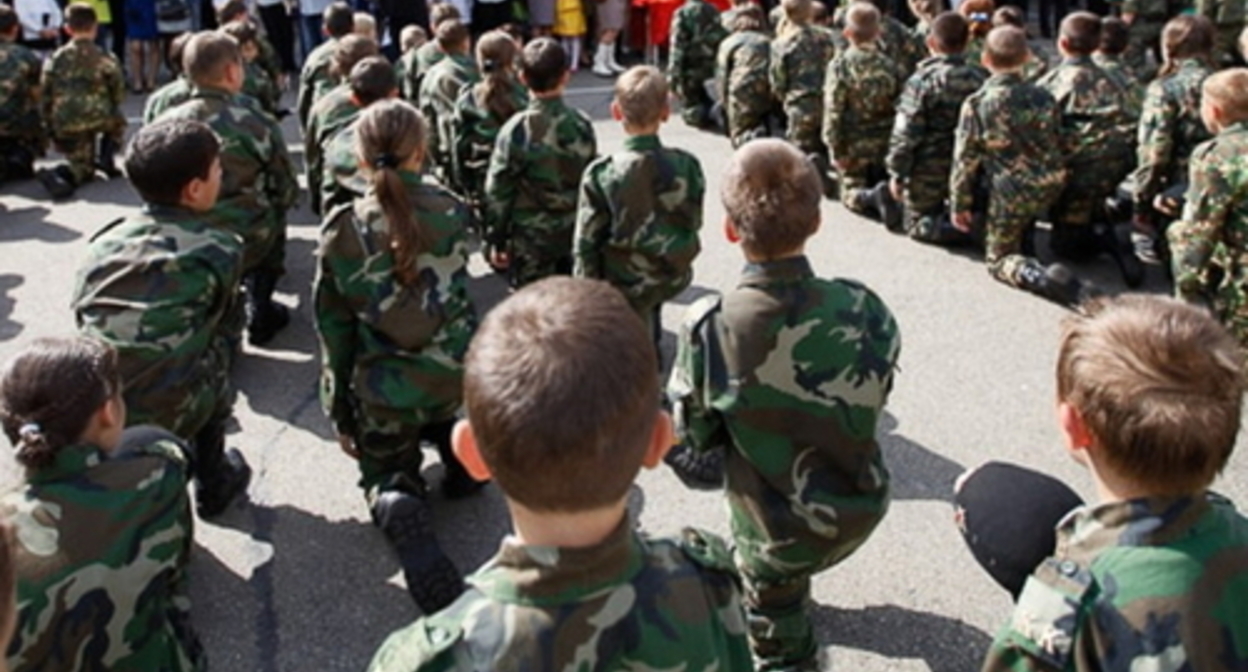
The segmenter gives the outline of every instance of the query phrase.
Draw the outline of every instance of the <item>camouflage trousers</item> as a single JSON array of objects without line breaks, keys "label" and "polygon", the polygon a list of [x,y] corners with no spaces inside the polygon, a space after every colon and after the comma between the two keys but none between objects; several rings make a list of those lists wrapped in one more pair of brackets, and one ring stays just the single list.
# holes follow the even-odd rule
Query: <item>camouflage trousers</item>
[{"label": "camouflage trousers", "polygon": [[[509,256],[508,277],[510,286],[517,289],[535,281],[554,275],[569,275],[572,270],[572,238],[575,230],[570,226],[564,231],[522,231],[517,227],[510,241],[508,250]],[[520,217],[516,222],[523,221]]]},{"label": "camouflage trousers", "polygon": [[54,138],[54,147],[65,156],[69,168],[73,175],[75,184],[80,185],[93,180],[96,172],[97,143],[101,136],[110,137],[120,148],[122,140],[122,133],[86,133],[61,135]]},{"label": "camouflage trousers", "polygon": [[888,175],[883,160],[887,150],[887,146],[871,148],[878,149],[877,153],[862,152],[859,156],[875,158],[847,158],[845,168],[839,171],[840,191],[841,202],[847,209],[860,215],[869,216],[876,214],[875,206],[867,198],[869,191],[875,188],[881,180],[887,179]]},{"label": "camouflage trousers", "polygon": [[811,583],[809,575],[802,575],[783,582],[756,583],[743,571],[744,585],[743,605],[746,611],[748,635],[758,670],[816,670],[818,649],[808,611],[811,600]]},{"label": "camouflage trousers", "polygon": [[1156,72],[1156,67],[1149,67],[1147,55],[1150,51],[1153,55],[1154,59],[1159,66],[1163,61],[1160,42],[1162,31],[1166,21],[1166,17],[1151,17],[1137,16],[1129,27],[1129,44],[1123,55],[1123,62],[1144,81],[1151,79],[1151,74]]},{"label": "camouflage trousers", "polygon": [[1073,165],[1069,167],[1067,182],[1053,203],[1049,218],[1053,225],[1050,243],[1055,253],[1066,258],[1082,258],[1095,255],[1098,251],[1092,239],[1092,224],[1103,223],[1105,215],[1104,203],[1106,199],[1116,194],[1119,185],[1129,172],[1129,165],[1126,159],[1108,159],[1093,165]]},{"label": "camouflage trousers", "polygon": [[768,122],[769,112],[757,110],[752,101],[741,101],[730,99],[725,105],[727,116],[727,130],[733,147],[737,148],[752,140],[769,136]]},{"label": "camouflage trousers", "polygon": [[826,154],[826,148],[821,137],[823,112],[822,101],[815,99],[814,104],[790,105],[786,104],[784,110],[787,120],[785,139],[805,153]]},{"label": "camouflage trousers", "polygon": [[36,139],[13,137],[0,137],[0,182],[30,179],[34,174],[34,163],[36,158],[41,152],[39,143]]},{"label": "camouflage trousers", "polygon": [[1248,291],[1243,283],[1233,282],[1222,282],[1213,300],[1213,311],[1219,320],[1241,344],[1244,348],[1248,348]]},{"label": "camouflage trousers", "polygon": [[424,494],[426,485],[420,471],[423,463],[422,442],[434,444],[444,465],[457,461],[451,449],[450,438],[455,421],[454,417],[422,425],[415,424],[396,417],[385,409],[360,408],[356,413],[357,427],[354,437],[359,454],[358,465],[360,472],[359,487],[363,490],[370,507],[381,492],[389,490],[401,490],[414,494]]},{"label": "camouflage trousers", "polygon": [[925,170],[917,171],[909,176],[904,194],[903,204],[904,208],[903,225],[905,231],[912,239],[922,242],[936,244],[947,244],[966,241],[968,237],[952,227],[946,219],[948,215],[947,202],[949,183],[949,166],[929,165]]},{"label": "camouflage trousers", "polygon": [[713,72],[693,71],[681,74],[673,81],[673,91],[682,104],[682,117],[686,123],[692,126],[701,127],[706,123],[707,115],[714,103],[706,88],[706,81],[713,77]]},{"label": "camouflage trousers", "polygon": [[984,226],[985,256],[989,272],[997,280],[1014,288],[1025,289],[1020,277],[1023,268],[1037,263],[1034,257],[1024,253],[1024,239],[1032,234],[1036,220],[1044,214],[1063,187],[1062,174],[1058,173],[1031,184],[1023,185],[1016,182],[1004,182],[1000,185],[994,185],[995,193],[989,193],[987,199],[987,214]]},{"label": "camouflage trousers", "polygon": [[[256,276],[266,274],[272,278],[273,283],[284,274],[284,261],[286,242],[286,233],[284,223],[272,241],[259,240],[255,242],[245,237],[243,281],[235,290],[235,300],[222,321],[221,328],[232,345],[232,351],[236,356],[241,350],[243,335],[248,322],[247,311],[248,300],[246,286],[256,287]],[[258,254],[256,248],[261,250]]]}]

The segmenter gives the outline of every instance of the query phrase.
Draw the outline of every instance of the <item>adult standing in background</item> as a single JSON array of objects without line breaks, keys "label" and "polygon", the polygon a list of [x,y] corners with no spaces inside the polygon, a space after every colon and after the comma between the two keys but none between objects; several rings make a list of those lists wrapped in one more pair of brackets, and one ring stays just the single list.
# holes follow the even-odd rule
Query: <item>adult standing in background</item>
[{"label": "adult standing in background", "polygon": [[554,25],[556,0],[526,0],[530,16],[529,21],[534,39],[538,37],[550,36]]},{"label": "adult standing in background", "polygon": [[608,77],[624,72],[625,68],[616,61],[616,41],[625,24],[628,8],[628,0],[599,0],[596,4],[597,48],[593,63],[593,71],[596,75]]},{"label": "adult standing in background", "polygon": [[112,50],[112,44],[115,39],[122,39],[122,34],[114,33],[112,29],[112,16],[111,7],[108,0],[83,0],[87,4],[91,5],[97,15],[97,31],[95,44],[108,53]]},{"label": "adult standing in background", "polygon": [[318,46],[324,41],[323,25],[323,14],[333,0],[299,0],[299,20],[301,51],[305,59]]},{"label": "adult standing in background", "polygon": [[[170,62],[170,47],[172,42],[176,37],[193,29],[192,15],[194,11],[190,0],[156,0],[157,18],[157,27],[159,42],[159,56],[156,61],[163,64],[172,77],[181,69]],[[155,83],[154,76],[151,83]]]},{"label": "adult standing in background", "polygon": [[428,3],[424,0],[377,0],[378,19],[384,21],[386,33],[389,37],[389,43],[383,51],[394,60],[402,41],[401,36],[403,29],[410,25],[415,25],[427,30],[430,26]]},{"label": "adult standing in background", "polygon": [[154,90],[160,59],[157,49],[158,31],[156,0],[125,0],[126,27],[127,31],[125,36],[129,57],[127,70],[130,80],[131,92],[137,94]]},{"label": "adult standing in background", "polygon": [[296,62],[294,50],[294,34],[291,17],[287,3],[283,0],[256,0],[259,15],[270,43],[276,51],[284,73],[298,73]]},{"label": "adult standing in background", "polygon": [[18,16],[21,27],[21,43],[38,54],[41,58],[45,58],[59,46],[60,29],[62,24],[62,9],[55,0],[16,0],[13,7]]},{"label": "adult standing in background", "polygon": [[470,29],[474,36],[480,36],[514,21],[511,0],[475,0],[472,9]]}]

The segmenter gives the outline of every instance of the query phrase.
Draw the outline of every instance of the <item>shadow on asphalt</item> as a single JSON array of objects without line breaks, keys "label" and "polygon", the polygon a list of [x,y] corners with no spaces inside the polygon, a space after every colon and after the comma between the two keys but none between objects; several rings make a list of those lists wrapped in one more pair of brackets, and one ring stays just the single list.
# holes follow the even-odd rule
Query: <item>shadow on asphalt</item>
[{"label": "shadow on asphalt", "polygon": [[[961,621],[940,615],[906,609],[895,605],[870,606],[862,609],[843,609],[817,604],[811,614],[817,640],[823,646],[834,646],[867,651],[892,659],[922,659],[932,672],[962,672],[979,668],[991,643],[991,636],[977,628]],[[838,668],[833,651],[832,669]]]},{"label": "shadow on asphalt", "polygon": [[886,465],[891,475],[891,497],[895,500],[929,500],[953,502],[953,482],[965,470],[964,466],[928,449],[897,432],[900,422],[890,413],[886,412],[881,419],[878,434]]},{"label": "shadow on asphalt", "polygon": [[[32,240],[38,240],[50,243],[64,243],[76,240],[83,236],[81,232],[47,221],[47,217],[51,212],[49,208],[41,205],[2,210],[4,224],[0,226],[0,242]],[[99,227],[107,222],[98,222]]]},{"label": "shadow on asphalt", "polygon": [[10,295],[10,291],[24,283],[24,279],[21,275],[9,274],[0,274],[0,341],[12,339],[23,331],[25,325],[10,319],[17,301]]}]

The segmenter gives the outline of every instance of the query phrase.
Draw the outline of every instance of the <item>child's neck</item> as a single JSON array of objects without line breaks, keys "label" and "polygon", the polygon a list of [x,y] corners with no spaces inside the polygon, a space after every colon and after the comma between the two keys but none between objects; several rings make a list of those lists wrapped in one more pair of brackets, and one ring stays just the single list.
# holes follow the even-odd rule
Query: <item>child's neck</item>
[{"label": "child's neck", "polygon": [[855,42],[851,42],[852,46],[857,49],[866,51],[875,49],[877,44],[874,38],[871,40]]},{"label": "child's neck", "polygon": [[1098,465],[1095,460],[1088,460],[1087,465],[1091,473],[1096,488],[1098,501],[1101,505],[1134,500],[1158,497],[1174,497],[1187,495],[1196,496],[1200,495],[1204,490],[1193,493],[1171,492],[1160,492],[1153,488],[1149,488],[1117,474],[1102,465]]},{"label": "child's neck", "polygon": [[513,501],[508,500],[515,536],[525,545],[573,548],[589,547],[602,542],[617,528],[626,514],[626,499],[604,508],[579,512],[539,512],[531,510]]},{"label": "child's neck", "polygon": [[755,264],[762,263],[776,262],[805,256],[804,249],[804,245],[792,250],[772,255],[761,255],[742,249],[747,262]]},{"label": "child's neck", "polygon": [[625,133],[630,137],[653,136],[657,135],[661,126],[661,122],[653,124],[639,127],[624,123],[623,126]]},{"label": "child's neck", "polygon": [[551,91],[539,92],[533,91],[532,96],[537,99],[542,100],[553,100],[561,98],[564,92],[564,87],[560,87]]}]

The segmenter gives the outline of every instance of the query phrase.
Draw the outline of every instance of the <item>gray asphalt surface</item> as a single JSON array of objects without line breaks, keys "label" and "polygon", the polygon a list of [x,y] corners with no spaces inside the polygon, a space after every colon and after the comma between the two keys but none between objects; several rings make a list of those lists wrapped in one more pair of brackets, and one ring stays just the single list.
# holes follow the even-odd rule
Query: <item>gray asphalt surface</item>
[{"label": "gray asphalt surface", "polygon": [[[903,342],[899,373],[880,435],[893,479],[894,499],[890,512],[871,540],[853,557],[813,581],[818,638],[839,670],[963,670],[976,669],[994,631],[1009,613],[1009,600],[973,562],[951,520],[950,485],[963,469],[993,458],[1012,461],[1058,475],[1086,496],[1093,494],[1087,476],[1063,452],[1054,416],[1053,363],[1062,309],[992,282],[976,255],[918,245],[826,201],[822,228],[807,249],[818,274],[860,279],[878,292],[898,316]],[[363,670],[383,637],[417,617],[388,546],[372,525],[356,484],[356,466],[337,449],[316,398],[318,357],[309,299],[318,222],[305,208],[290,215],[287,275],[279,286],[279,300],[292,308],[293,322],[267,349],[250,348],[238,368],[237,427],[228,442],[244,451],[256,472],[248,502],[197,528],[192,574],[195,621],[216,670]],[[69,304],[76,270],[91,232],[134,209],[139,201],[123,180],[90,184],[72,202],[51,203],[36,182],[2,186],[0,196],[0,361],[31,338],[73,331]],[[664,142],[696,153],[709,182],[705,224],[693,287],[664,310],[667,358],[683,308],[698,296],[732,288],[743,261],[723,236],[718,184],[731,150],[726,138],[695,131],[675,119],[663,129]],[[686,491],[668,471],[643,472],[633,493],[632,505],[644,530],[661,535],[692,524],[725,534],[726,516],[720,495]],[[459,567],[469,571],[490,556],[509,527],[501,496],[492,486],[467,502],[434,501],[441,538]],[[568,99],[595,117],[601,153],[619,150],[624,134],[609,118],[606,83],[581,72]],[[503,297],[506,288],[475,258],[472,291],[482,313]],[[1241,450],[1216,488],[1240,502],[1248,501],[1248,458]],[[1076,267],[1115,292],[1123,287],[1107,259]],[[0,458],[0,480],[11,484],[18,476],[8,455]],[[436,485],[442,469],[430,450],[426,475]],[[1146,291],[1166,292],[1159,270],[1153,269]],[[126,111],[137,118],[142,101],[132,97]],[[286,120],[287,139],[298,139],[295,124]]]}]

